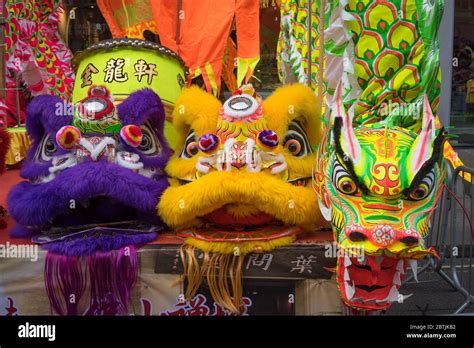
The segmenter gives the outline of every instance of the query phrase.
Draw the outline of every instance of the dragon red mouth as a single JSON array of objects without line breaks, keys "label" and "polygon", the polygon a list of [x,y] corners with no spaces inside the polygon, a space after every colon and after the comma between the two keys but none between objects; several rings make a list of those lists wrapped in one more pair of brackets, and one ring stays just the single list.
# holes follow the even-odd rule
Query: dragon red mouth
[{"label": "dragon red mouth", "polygon": [[344,301],[348,306],[361,309],[374,310],[383,310],[389,308],[394,301],[401,302],[408,296],[400,295],[399,290],[404,277],[406,268],[410,260],[393,258],[384,256],[366,256],[356,257],[342,256],[338,258],[337,278],[341,294]]}]

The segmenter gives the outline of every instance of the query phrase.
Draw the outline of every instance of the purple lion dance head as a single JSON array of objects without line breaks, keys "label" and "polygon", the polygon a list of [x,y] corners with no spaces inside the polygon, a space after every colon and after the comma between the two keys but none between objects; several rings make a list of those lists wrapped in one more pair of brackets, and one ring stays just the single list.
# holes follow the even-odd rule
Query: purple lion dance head
[{"label": "purple lion dance head", "polygon": [[[163,170],[171,151],[163,135],[164,117],[164,107],[159,97],[151,89],[144,89],[133,93],[116,107],[108,90],[102,86],[92,86],[89,91],[88,96],[73,108],[55,96],[38,96],[29,104],[27,112],[27,131],[33,142],[20,175],[28,180],[14,187],[8,197],[9,210],[18,223],[12,232],[12,237],[30,237],[49,251],[46,260],[45,276],[46,286],[53,310],[60,314],[79,314],[78,299],[88,292],[90,299],[86,314],[126,314],[130,291],[136,276],[136,247],[154,240],[162,224],[157,216],[156,207],[161,194],[169,184]],[[66,299],[72,295],[77,299],[72,304]],[[86,291],[85,283],[90,285]]]}]

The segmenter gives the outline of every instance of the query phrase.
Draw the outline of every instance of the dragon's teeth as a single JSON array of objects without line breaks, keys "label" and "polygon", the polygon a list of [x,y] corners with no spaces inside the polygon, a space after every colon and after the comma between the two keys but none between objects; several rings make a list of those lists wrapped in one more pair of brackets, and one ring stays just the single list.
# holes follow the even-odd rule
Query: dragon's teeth
[{"label": "dragon's teeth", "polygon": [[418,282],[417,273],[417,260],[409,259],[408,261],[409,265],[411,268],[413,272],[414,278],[416,281],[417,282]]},{"label": "dragon's teeth", "polygon": [[357,259],[359,263],[359,264],[364,265],[366,265],[367,261],[367,256],[365,255],[360,256],[358,259]]},{"label": "dragon's teeth", "polygon": [[351,265],[352,265],[352,263],[349,257],[347,256],[348,255],[344,256],[344,266],[347,267]]},{"label": "dragon's teeth", "polygon": [[400,272],[396,271],[393,278],[393,284],[397,285],[401,285],[401,277]]},{"label": "dragon's teeth", "polygon": [[389,294],[386,299],[388,302],[392,302],[400,300],[399,299],[399,295],[400,295],[398,290],[396,286],[394,284],[391,289]]},{"label": "dragon's teeth", "polygon": [[355,286],[352,286],[348,283],[350,282],[344,282],[345,286],[345,290],[348,300],[351,300],[353,297],[355,293]]},{"label": "dragon's teeth", "polygon": [[398,271],[402,274],[404,274],[405,273],[404,268],[404,261],[401,259],[400,259],[397,264],[396,269]]},{"label": "dragon's teeth", "polygon": [[344,270],[344,281],[350,281],[350,278],[349,273],[346,267]]}]

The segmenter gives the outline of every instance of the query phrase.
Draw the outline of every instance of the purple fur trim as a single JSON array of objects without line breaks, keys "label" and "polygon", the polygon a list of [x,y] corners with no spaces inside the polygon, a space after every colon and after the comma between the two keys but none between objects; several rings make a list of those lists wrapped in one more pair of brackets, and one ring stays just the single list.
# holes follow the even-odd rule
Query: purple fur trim
[{"label": "purple fur trim", "polygon": [[10,236],[13,238],[30,238],[37,233],[35,230],[28,229],[28,228],[18,224],[16,224],[10,232]]},{"label": "purple fur trim", "polygon": [[[40,141],[33,143],[28,150],[27,155],[27,159],[22,166],[20,174],[22,178],[33,180],[35,178],[49,175],[49,169],[52,165],[52,160],[46,161],[34,160],[34,157],[38,148]],[[58,147],[54,155],[55,156],[60,156],[65,154],[69,152]],[[50,135],[56,144],[55,135]]]},{"label": "purple fur trim", "polygon": [[[164,190],[168,185],[167,179],[163,176],[160,181],[153,181],[130,170],[104,161],[99,162],[86,162],[67,169],[62,172],[53,180],[44,184],[36,185],[25,182],[20,183],[11,190],[8,196],[9,211],[18,223],[24,226],[36,226],[39,230],[46,225],[50,219],[58,215],[70,212],[71,199],[77,204],[86,199],[93,197],[103,196],[113,199],[122,204],[134,208],[143,215],[143,219],[156,218],[156,207],[159,198]],[[87,223],[87,215],[82,222]]]},{"label": "purple fur trim", "polygon": [[[35,180],[34,178],[47,176],[49,173],[49,169],[52,165],[52,161],[44,162],[35,162],[30,160],[26,160],[22,166],[20,172],[20,176],[25,179]],[[32,158],[31,151],[30,153],[31,147],[28,151],[27,158],[31,156]],[[38,147],[38,144],[33,144],[32,146]]]},{"label": "purple fur trim", "polygon": [[140,245],[148,243],[156,239],[157,234],[153,232],[152,233],[126,234],[103,235],[95,236],[97,235],[88,236],[84,238],[74,239],[68,239],[55,242],[51,242],[43,245],[43,248],[51,252],[62,255],[71,256],[84,256],[93,254],[95,252],[103,252],[120,249],[121,248],[128,245]]},{"label": "purple fur trim", "polygon": [[27,108],[27,115],[26,126],[28,134],[32,140],[37,142],[41,140],[45,132],[49,133],[51,135],[55,135],[60,128],[64,126],[72,123],[72,115],[63,113],[70,110],[64,110],[64,101],[56,96],[42,95],[34,98],[29,104]]},{"label": "purple fur trim", "polygon": [[[32,143],[27,153],[27,160],[21,169],[21,175],[23,178],[32,179],[36,177],[48,175],[48,171],[52,161],[42,162],[34,162],[32,161],[42,140],[46,133],[56,142],[55,137],[58,130],[62,127],[72,123],[72,115],[63,113],[70,111],[68,109],[64,110],[67,105],[63,100],[55,96],[43,95],[34,98],[29,104],[27,108],[27,113],[26,126],[29,137],[32,139]],[[61,155],[67,152],[59,148],[55,155]]]},{"label": "purple fur trim", "polygon": [[164,120],[165,117],[164,112],[164,107],[158,95],[152,90],[147,88],[131,93],[117,108],[118,114],[123,126],[129,124],[140,125],[144,123],[145,121],[150,120],[154,123],[160,134],[163,130]]}]

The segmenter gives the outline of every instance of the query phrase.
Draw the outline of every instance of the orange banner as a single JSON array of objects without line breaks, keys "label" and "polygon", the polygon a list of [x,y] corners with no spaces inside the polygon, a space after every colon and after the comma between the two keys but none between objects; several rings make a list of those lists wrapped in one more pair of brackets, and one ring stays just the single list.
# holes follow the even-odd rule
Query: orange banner
[{"label": "orange banner", "polygon": [[208,91],[218,95],[220,89],[224,52],[235,18],[235,27],[237,35],[237,58],[238,74],[237,83],[240,85],[244,79],[248,80],[259,58],[259,2],[254,0],[209,0],[191,1],[169,0],[158,0],[150,2],[152,9],[161,43],[179,54],[190,69],[192,78],[202,74]]}]

